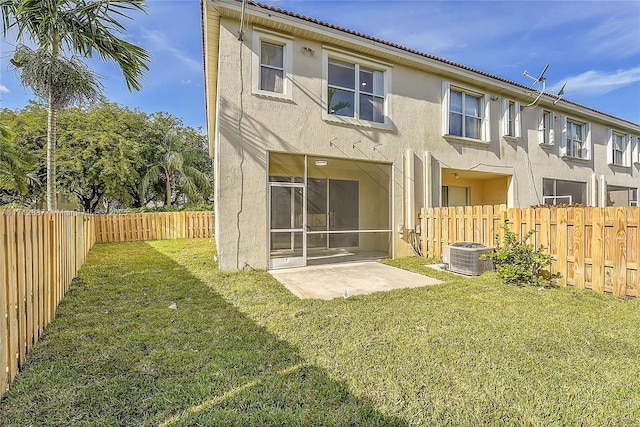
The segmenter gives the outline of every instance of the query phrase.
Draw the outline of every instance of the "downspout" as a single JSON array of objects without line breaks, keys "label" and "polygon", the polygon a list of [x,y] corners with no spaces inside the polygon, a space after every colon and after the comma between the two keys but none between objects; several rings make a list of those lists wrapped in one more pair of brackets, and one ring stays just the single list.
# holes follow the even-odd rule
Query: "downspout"
[{"label": "downspout", "polygon": [[415,213],[414,174],[414,153],[412,149],[407,149],[405,153],[404,164],[405,195],[405,228],[407,232],[411,232],[415,230],[414,211]]}]

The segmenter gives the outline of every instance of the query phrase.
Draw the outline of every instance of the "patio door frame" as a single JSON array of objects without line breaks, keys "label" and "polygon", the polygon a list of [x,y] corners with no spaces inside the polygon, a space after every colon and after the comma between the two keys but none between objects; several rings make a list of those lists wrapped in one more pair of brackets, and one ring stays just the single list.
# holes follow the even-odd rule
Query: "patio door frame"
[{"label": "patio door frame", "polygon": [[[269,182],[269,200],[268,219],[269,237],[268,241],[269,251],[269,269],[277,269],[293,267],[305,267],[307,263],[307,195],[306,182],[300,183],[290,182]],[[272,214],[273,192],[273,188],[290,188],[294,190],[291,193],[291,228],[285,229],[272,229]],[[275,233],[290,233],[291,237],[291,251],[295,253],[295,233],[301,233],[302,237],[302,252],[301,256],[297,256],[273,257],[271,245],[272,241],[271,237]],[[302,189],[302,223],[300,228],[294,227],[295,202],[295,189]]]}]

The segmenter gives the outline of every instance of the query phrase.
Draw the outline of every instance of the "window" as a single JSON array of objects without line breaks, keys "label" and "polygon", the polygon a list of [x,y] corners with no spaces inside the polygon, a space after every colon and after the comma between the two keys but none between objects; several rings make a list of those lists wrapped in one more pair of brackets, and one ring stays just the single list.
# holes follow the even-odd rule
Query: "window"
[{"label": "window", "polygon": [[387,97],[390,68],[364,60],[355,59],[349,56],[326,50],[324,54],[326,83],[325,99],[326,107],[324,118],[330,120],[340,117],[340,121],[367,126],[386,124],[389,110]]},{"label": "window", "polygon": [[552,205],[563,204],[586,204],[586,194],[587,188],[586,183],[582,182],[569,181],[553,179],[543,179],[543,203]]},{"label": "window", "polygon": [[284,67],[284,46],[262,41],[261,46],[260,77],[260,90],[264,90],[283,94],[284,90],[284,85],[283,83],[285,74]]},{"label": "window", "polygon": [[442,207],[448,207],[467,206],[469,201],[469,190],[467,187],[453,186],[442,186]]},{"label": "window", "polygon": [[481,125],[482,121],[481,110],[481,97],[463,92],[451,90],[450,97],[449,124],[449,134],[451,135],[477,139],[481,139]]},{"label": "window", "polygon": [[443,135],[447,137],[462,138],[488,142],[490,139],[490,133],[488,124],[489,116],[489,96],[453,86],[448,82],[444,82],[443,87]]},{"label": "window", "polygon": [[625,139],[624,135],[617,134],[613,134],[613,164],[619,165],[623,165],[624,161],[624,155],[626,150],[625,143]]},{"label": "window", "polygon": [[565,117],[563,120],[563,135],[561,149],[561,155],[574,158],[583,159],[591,159],[591,139],[590,124],[579,122]]},{"label": "window", "polygon": [[607,186],[607,201],[606,199],[607,206],[638,206],[638,188],[633,188],[617,186]]},{"label": "window", "polygon": [[260,30],[255,30],[254,34],[253,53],[253,74],[252,85],[253,93],[264,95],[271,97],[291,99],[291,85],[290,81],[292,66],[292,40],[283,36]]},{"label": "window", "polygon": [[540,108],[538,117],[539,121],[538,129],[539,137],[538,142],[542,145],[554,145],[554,113],[550,111],[541,109]]},{"label": "window", "polygon": [[631,166],[631,139],[630,135],[626,135],[612,131],[610,131],[607,151],[608,153],[608,163],[612,165],[623,166]]},{"label": "window", "polygon": [[520,137],[520,106],[518,102],[503,98],[502,105],[502,132],[503,136],[514,138]]}]

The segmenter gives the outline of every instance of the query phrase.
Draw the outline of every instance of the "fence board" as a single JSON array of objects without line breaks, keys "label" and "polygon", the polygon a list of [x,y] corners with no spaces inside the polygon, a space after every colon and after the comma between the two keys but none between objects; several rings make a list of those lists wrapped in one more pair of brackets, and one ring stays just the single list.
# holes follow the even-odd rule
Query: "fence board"
[{"label": "fence board", "polygon": [[626,282],[627,274],[626,269],[627,265],[626,248],[627,241],[626,232],[626,218],[624,208],[615,208],[615,214],[614,231],[615,241],[613,257],[614,262],[613,269],[613,293],[617,296],[626,296]]},{"label": "fence board", "polygon": [[573,285],[579,289],[584,289],[585,285],[585,278],[584,271],[585,267],[584,246],[585,241],[584,232],[584,209],[570,209],[573,225],[573,242],[571,250],[574,259],[573,266]]},{"label": "fence board", "polygon": [[[8,341],[9,333],[8,326],[9,328],[8,317],[9,313],[8,300],[8,286],[3,286],[0,290],[0,380],[0,395],[7,389],[9,382],[7,375],[7,368],[9,364],[9,345]],[[0,253],[0,283],[4,284],[8,284],[7,257],[8,251],[6,250]],[[5,215],[3,212],[0,216],[0,247],[7,248],[7,235]]]},{"label": "fence board", "polygon": [[561,286],[567,286],[567,242],[568,238],[567,233],[567,208],[559,208],[557,211],[556,240],[557,244],[556,263],[554,272],[560,275],[557,280],[557,283]]},{"label": "fence board", "polygon": [[19,286],[18,282],[17,263],[16,224],[17,220],[15,211],[11,211],[6,215],[7,244],[6,242],[7,254],[7,270],[8,275],[7,286],[8,318],[8,326],[7,353],[9,382],[12,381],[17,373],[19,354],[19,337],[18,314],[18,290]]},{"label": "fence board", "polygon": [[27,318],[26,317],[26,289],[25,266],[25,244],[26,238],[20,238],[24,233],[24,216],[19,214],[16,217],[16,249],[17,256],[16,260],[17,268],[17,276],[18,290],[16,303],[17,311],[17,317],[19,332],[19,336],[18,340],[19,344],[18,352],[19,356],[19,364],[22,365],[26,357]]}]

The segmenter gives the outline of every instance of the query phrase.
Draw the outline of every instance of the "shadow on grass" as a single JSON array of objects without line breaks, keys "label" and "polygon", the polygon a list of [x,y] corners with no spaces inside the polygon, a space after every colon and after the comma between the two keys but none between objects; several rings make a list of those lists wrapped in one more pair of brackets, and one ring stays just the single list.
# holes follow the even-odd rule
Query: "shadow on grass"
[{"label": "shadow on grass", "polygon": [[[47,425],[253,425],[379,425],[383,426],[404,425],[402,420],[381,415],[369,401],[351,395],[345,385],[332,379],[321,369],[305,364],[297,348],[274,337],[171,259],[143,243],[96,245],[76,282],[59,308],[58,317],[49,327],[29,357],[26,366],[0,405],[0,426]],[[178,309],[168,308],[175,303]]]}]

